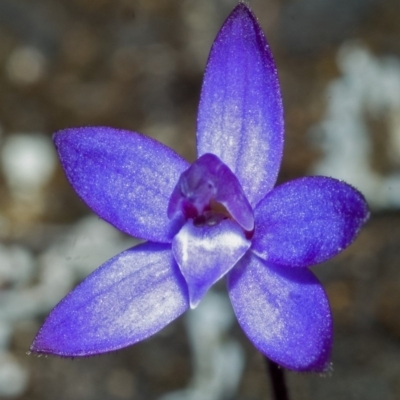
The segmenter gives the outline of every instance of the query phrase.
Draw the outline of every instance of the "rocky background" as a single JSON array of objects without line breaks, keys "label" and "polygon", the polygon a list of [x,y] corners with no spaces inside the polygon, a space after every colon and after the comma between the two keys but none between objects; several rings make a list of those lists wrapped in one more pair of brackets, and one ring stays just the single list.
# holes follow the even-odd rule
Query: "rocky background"
[{"label": "rocky background", "polygon": [[[212,40],[236,2],[230,0],[4,0],[0,1],[0,398],[24,400],[156,400],[258,400],[270,398],[270,385],[262,357],[254,349],[235,322],[222,283],[205,299],[204,304],[147,341],[117,353],[79,360],[27,356],[26,351],[47,313],[76,283],[111,256],[135,243],[92,215],[68,185],[52,148],[51,133],[68,126],[107,125],[139,131],[167,144],[189,160],[195,159],[195,122],[202,75]],[[292,399],[400,399],[400,2],[396,0],[254,0],[249,1],[270,41],[279,70],[285,107],[286,145],[279,182],[318,172],[346,180],[364,192],[372,208],[372,217],[356,242],[339,257],[313,269],[324,283],[331,301],[336,326],[332,373],[324,377],[311,374],[287,373]]]}]

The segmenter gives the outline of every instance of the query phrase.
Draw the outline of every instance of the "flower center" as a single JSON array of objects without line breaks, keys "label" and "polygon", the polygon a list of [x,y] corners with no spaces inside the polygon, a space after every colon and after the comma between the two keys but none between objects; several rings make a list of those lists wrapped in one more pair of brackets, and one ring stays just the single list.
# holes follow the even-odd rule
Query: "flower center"
[{"label": "flower center", "polygon": [[229,212],[223,204],[219,203],[213,199],[211,199],[208,207],[205,208],[202,214],[197,216],[193,218],[194,224],[195,226],[200,227],[205,225],[212,226],[216,225],[221,221],[229,218],[233,219]]},{"label": "flower center", "polygon": [[168,209],[168,217],[171,219],[181,214],[186,220],[193,219],[195,226],[200,226],[207,225],[212,226],[217,224],[223,220],[229,218],[235,220],[247,232],[254,230],[254,220],[253,211],[248,201],[238,180],[229,168],[216,156],[212,154],[204,154],[181,175],[175,188],[170,198]]}]

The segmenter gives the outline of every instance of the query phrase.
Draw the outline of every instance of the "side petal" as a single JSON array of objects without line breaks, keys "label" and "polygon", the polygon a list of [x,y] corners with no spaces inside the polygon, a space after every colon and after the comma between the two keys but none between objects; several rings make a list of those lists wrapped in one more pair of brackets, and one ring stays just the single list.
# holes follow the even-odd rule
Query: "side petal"
[{"label": "side petal", "polygon": [[305,177],[284,184],[275,188],[260,202],[255,211],[256,226],[253,241],[253,251],[262,258],[276,264],[287,266],[305,267],[322,262],[334,256],[347,247],[355,238],[362,226],[369,217],[368,207],[362,194],[346,183],[328,177]]},{"label": "side petal", "polygon": [[252,206],[256,205],[275,184],[282,156],[284,127],[283,120],[283,109],[277,71],[268,43],[255,17],[247,5],[241,2],[232,12],[222,27],[212,47],[204,78],[198,115],[197,138],[198,156],[211,152],[218,156],[233,172],[238,178]]},{"label": "side petal", "polygon": [[192,220],[188,221],[174,238],[172,244],[172,248],[175,258],[188,285],[191,308],[195,308],[211,286],[229,271],[250,247],[250,242],[246,239],[243,231],[238,224],[226,218],[217,225],[211,226],[205,225],[200,227],[194,226]]},{"label": "side petal", "polygon": [[169,198],[181,174],[190,165],[172,150],[157,141],[133,132],[104,127],[83,127],[63,130],[55,134],[54,139],[64,170],[72,186],[89,207],[102,218],[127,234],[156,242],[169,242],[180,227],[175,227],[176,221],[170,221],[167,216],[167,210]]},{"label": "side petal", "polygon": [[121,253],[104,264],[90,275],[58,304],[52,311],[37,335],[31,347],[31,351],[65,356],[85,356],[102,353],[126,347],[153,335],[184,312],[189,306],[188,301],[187,286],[175,262],[169,245],[148,242]]},{"label": "side petal", "polygon": [[260,259],[249,251],[228,275],[228,286],[230,298],[239,323],[246,334],[260,352],[283,367],[298,371],[324,371],[328,369],[332,343],[332,321],[330,307],[324,289],[312,272],[307,269],[296,269],[277,267]]}]

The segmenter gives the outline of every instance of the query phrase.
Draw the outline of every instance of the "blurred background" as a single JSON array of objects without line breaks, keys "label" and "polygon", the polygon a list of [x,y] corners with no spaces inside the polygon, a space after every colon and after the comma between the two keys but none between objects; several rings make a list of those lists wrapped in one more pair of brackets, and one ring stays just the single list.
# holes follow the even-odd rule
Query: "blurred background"
[{"label": "blurred background", "polygon": [[[47,313],[75,284],[108,258],[136,243],[93,215],[70,188],[57,160],[51,140],[52,132],[69,126],[106,125],[138,131],[169,145],[191,162],[195,157],[195,123],[202,76],[210,46],[221,24],[237,2],[231,0],[0,0],[0,398],[24,400],[140,400],[254,400],[270,398],[270,385],[263,360],[236,324],[222,283],[213,290],[196,310],[187,314],[147,341],[112,354],[77,360],[29,356],[25,353]],[[270,42],[278,66],[285,108],[286,144],[279,182],[310,174],[322,174],[344,179],[364,192],[372,210],[371,219],[355,243],[335,259],[313,269],[327,288],[334,315],[335,333],[332,374],[322,377],[311,374],[287,373],[292,399],[400,399],[400,2],[396,0],[253,0],[249,1]]]}]

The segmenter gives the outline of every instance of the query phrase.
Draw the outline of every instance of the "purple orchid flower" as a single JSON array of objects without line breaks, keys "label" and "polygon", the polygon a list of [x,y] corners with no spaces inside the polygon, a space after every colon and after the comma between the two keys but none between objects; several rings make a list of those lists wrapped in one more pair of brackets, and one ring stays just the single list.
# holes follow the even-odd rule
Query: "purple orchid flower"
[{"label": "purple orchid flower", "polygon": [[226,20],[213,45],[206,69],[198,115],[197,140],[198,160],[190,165],[172,150],[158,142],[137,133],[105,127],[72,128],[58,132],[54,139],[65,172],[74,189],[93,211],[122,231],[148,241],[117,255],[95,271],[56,306],[33,341],[31,351],[66,356],[85,356],[107,352],[128,346],[153,335],[189,308],[194,308],[212,285],[225,275],[232,305],[243,330],[259,351],[283,367],[299,371],[325,371],[329,363],[332,344],[332,318],[327,296],[319,281],[307,267],[324,261],[339,253],[351,243],[368,217],[368,210],[363,196],[348,184],[326,177],[306,177],[274,187],[282,157],[284,124],[282,103],[277,72],[269,46],[260,27],[248,6],[241,2]]}]

